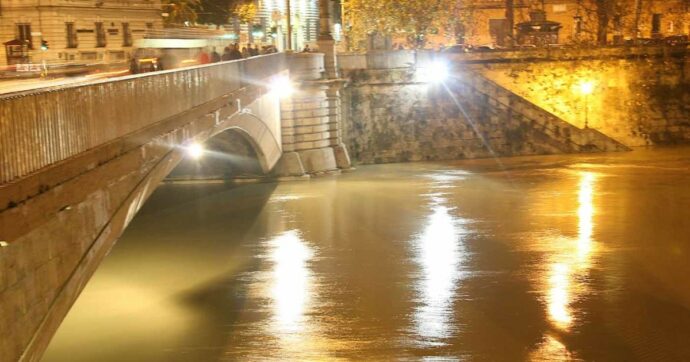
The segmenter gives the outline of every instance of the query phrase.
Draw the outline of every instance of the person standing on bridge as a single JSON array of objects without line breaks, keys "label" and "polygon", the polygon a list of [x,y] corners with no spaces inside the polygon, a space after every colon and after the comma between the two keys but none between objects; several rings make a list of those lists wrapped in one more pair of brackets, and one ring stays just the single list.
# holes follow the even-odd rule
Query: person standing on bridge
[{"label": "person standing on bridge", "polygon": [[239,45],[236,43],[232,45],[230,52],[231,52],[231,56],[230,59],[233,60],[242,59],[242,55],[238,48],[239,48]]},{"label": "person standing on bridge", "polygon": [[232,55],[231,50],[229,46],[228,46],[224,48],[224,51],[221,57],[222,62],[223,61],[227,61],[232,60]]},{"label": "person standing on bridge", "polygon": [[217,52],[215,47],[214,47],[210,56],[212,64],[213,63],[220,62],[221,60],[221,55]]},{"label": "person standing on bridge", "polygon": [[210,63],[210,59],[209,55],[206,51],[205,49],[202,49],[199,54],[198,57],[199,64],[206,64]]}]

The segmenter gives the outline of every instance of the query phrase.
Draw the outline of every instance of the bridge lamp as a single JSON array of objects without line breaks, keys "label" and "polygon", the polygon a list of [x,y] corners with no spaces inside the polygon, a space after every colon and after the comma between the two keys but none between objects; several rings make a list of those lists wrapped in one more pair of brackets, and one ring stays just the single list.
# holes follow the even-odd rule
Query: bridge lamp
[{"label": "bridge lamp", "polygon": [[595,84],[594,86],[594,82],[590,81],[584,81],[580,83],[579,88],[579,89],[582,94],[587,96],[592,94],[594,90]]},{"label": "bridge lamp", "polygon": [[426,67],[421,69],[420,80],[430,82],[436,84],[444,82],[449,77],[450,73],[449,67],[447,62],[436,60],[430,64]]},{"label": "bridge lamp", "polygon": [[584,128],[589,128],[589,119],[588,115],[589,111],[589,97],[593,92],[595,88],[595,82],[591,81],[581,81],[578,87],[580,92],[584,95],[585,101],[585,119]]},{"label": "bridge lamp", "polygon": [[294,88],[289,78],[285,76],[279,76],[281,77],[274,78],[271,83],[270,86],[271,91],[274,92],[281,98],[289,97],[294,91]]},{"label": "bridge lamp", "polygon": [[186,147],[186,151],[189,157],[193,159],[197,160],[201,158],[204,152],[203,146],[200,144],[195,142]]}]

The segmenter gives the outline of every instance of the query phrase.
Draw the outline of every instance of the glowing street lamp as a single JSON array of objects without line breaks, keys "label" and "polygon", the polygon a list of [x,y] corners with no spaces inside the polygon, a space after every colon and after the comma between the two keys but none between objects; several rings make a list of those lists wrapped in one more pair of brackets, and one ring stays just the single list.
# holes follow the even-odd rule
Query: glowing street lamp
[{"label": "glowing street lamp", "polygon": [[421,69],[419,74],[420,80],[425,81],[436,84],[444,82],[448,78],[450,74],[449,66],[446,62],[437,60],[427,66]]},{"label": "glowing street lamp", "polygon": [[280,76],[273,79],[270,85],[270,89],[274,92],[281,98],[285,98],[290,96],[294,92],[294,88],[289,78],[285,76]]},{"label": "glowing street lamp", "polygon": [[579,83],[579,91],[584,95],[585,99],[585,123],[584,127],[588,129],[588,108],[589,110],[588,101],[589,97],[593,92],[595,88],[595,85],[593,81],[583,81]]},{"label": "glowing street lamp", "polygon": [[186,151],[189,157],[190,157],[195,160],[197,160],[201,158],[204,152],[203,146],[200,144],[195,142],[190,145],[186,147]]}]

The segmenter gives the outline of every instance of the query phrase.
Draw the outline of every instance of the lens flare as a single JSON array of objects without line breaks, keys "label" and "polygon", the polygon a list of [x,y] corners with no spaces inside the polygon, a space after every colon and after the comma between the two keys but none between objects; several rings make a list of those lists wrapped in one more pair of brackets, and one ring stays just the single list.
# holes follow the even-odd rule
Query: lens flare
[{"label": "lens flare", "polygon": [[193,159],[197,160],[201,158],[204,152],[203,146],[201,144],[197,143],[193,143],[186,148],[186,151],[189,157]]},{"label": "lens flare", "polygon": [[284,76],[274,78],[270,85],[271,91],[276,93],[280,98],[288,97],[294,93],[294,88],[289,78]]},{"label": "lens flare", "polygon": [[428,65],[419,69],[418,72],[417,77],[420,81],[433,83],[435,84],[442,83],[447,80],[450,74],[449,65],[443,61],[437,60],[432,62]]}]

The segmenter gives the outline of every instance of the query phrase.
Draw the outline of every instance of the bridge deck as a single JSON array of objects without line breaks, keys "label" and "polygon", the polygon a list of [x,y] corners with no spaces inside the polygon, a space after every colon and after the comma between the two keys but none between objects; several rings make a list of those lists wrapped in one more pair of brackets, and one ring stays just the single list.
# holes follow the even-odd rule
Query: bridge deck
[{"label": "bridge deck", "polygon": [[109,142],[232,92],[286,69],[284,53],[279,53],[246,59],[180,69],[115,78],[0,95],[0,181],[0,185],[13,181],[90,149]]}]

